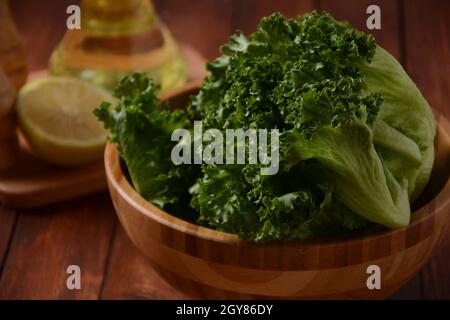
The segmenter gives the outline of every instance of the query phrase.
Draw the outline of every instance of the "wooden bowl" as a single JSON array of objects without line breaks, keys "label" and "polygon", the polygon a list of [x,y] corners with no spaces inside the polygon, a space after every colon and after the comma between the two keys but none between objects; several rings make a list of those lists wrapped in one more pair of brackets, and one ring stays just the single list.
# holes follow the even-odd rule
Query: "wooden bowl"
[{"label": "wooden bowl", "polygon": [[[338,298],[385,298],[394,292],[418,272],[430,258],[445,234],[449,219],[450,193],[450,126],[444,118],[439,116],[436,143],[436,157],[434,170],[421,207],[413,214],[411,223],[407,228],[370,233],[346,239],[296,243],[258,244],[243,241],[234,235],[216,231],[186,222],[161,210],[145,200],[133,189],[122,170],[119,155],[115,146],[111,144],[107,145],[105,156],[106,172],[109,188],[115,208],[122,225],[133,242],[148,258],[159,274],[175,287],[195,298]],[[369,276],[366,269],[371,265],[378,265],[381,270],[381,289],[368,290],[366,282]],[[194,87],[167,97],[176,107],[185,107],[190,94],[196,93]]]}]

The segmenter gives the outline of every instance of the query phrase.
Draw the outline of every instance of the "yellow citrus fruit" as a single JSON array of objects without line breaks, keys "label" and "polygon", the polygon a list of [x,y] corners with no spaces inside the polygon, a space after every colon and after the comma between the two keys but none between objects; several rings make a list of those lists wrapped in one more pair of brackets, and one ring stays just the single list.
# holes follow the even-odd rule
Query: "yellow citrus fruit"
[{"label": "yellow citrus fruit", "polygon": [[48,77],[31,82],[21,89],[17,98],[17,112],[21,128],[36,154],[46,161],[53,164],[72,166],[85,164],[94,161],[102,156],[107,134],[102,125],[93,114],[93,110],[104,101],[113,102],[114,98],[108,91],[85,81],[74,78],[64,77]]}]

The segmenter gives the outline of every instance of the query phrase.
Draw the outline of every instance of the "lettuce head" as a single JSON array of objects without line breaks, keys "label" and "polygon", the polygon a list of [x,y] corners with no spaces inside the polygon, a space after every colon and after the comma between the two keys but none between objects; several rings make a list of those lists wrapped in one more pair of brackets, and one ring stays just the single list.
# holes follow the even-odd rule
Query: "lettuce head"
[{"label": "lettuce head", "polygon": [[[429,179],[434,159],[435,120],[429,105],[397,60],[377,44],[373,37],[335,20],[330,14],[313,12],[296,19],[288,19],[277,13],[262,19],[256,32],[247,37],[240,33],[231,36],[229,43],[222,47],[222,56],[206,65],[210,73],[186,110],[171,111],[156,98],[155,85],[143,75],[135,74],[123,80],[116,93],[122,101],[113,111],[105,104],[95,112],[111,131],[111,139],[117,143],[137,191],[163,209],[177,208],[177,212],[191,212],[190,218],[197,223],[214,229],[237,234],[246,239],[257,241],[292,240],[329,237],[379,225],[390,228],[400,228],[409,224],[411,212],[411,204],[421,193]],[[276,175],[261,175],[261,164],[229,164],[175,165],[170,162],[170,132],[177,128],[192,130],[192,119],[202,119],[204,130],[214,128],[224,133],[228,129],[278,129],[280,133],[279,170]]]}]

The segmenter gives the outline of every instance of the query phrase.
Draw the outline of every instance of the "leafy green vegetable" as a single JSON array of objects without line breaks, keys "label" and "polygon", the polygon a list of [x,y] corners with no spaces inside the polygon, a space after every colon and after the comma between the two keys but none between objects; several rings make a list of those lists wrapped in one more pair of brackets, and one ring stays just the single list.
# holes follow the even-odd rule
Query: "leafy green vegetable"
[{"label": "leafy green vegetable", "polygon": [[369,89],[380,93],[383,97],[384,101],[374,128],[374,138],[377,149],[385,164],[398,181],[403,176],[407,179],[409,196],[413,201],[422,192],[429,179],[434,159],[434,139],[436,131],[436,127],[433,114],[428,104],[413,82],[408,76],[398,61],[381,47],[377,48],[371,64],[361,66],[361,73]]},{"label": "leafy green vegetable", "polygon": [[[295,20],[287,19],[276,13],[262,20],[257,31],[248,38],[241,33],[231,36],[229,43],[222,47],[222,56],[206,65],[210,73],[188,108],[188,112],[170,111],[156,99],[156,88],[142,75],[134,75],[123,80],[116,93],[122,102],[113,111],[105,104],[95,113],[112,132],[111,139],[118,144],[137,191],[150,201],[167,210],[174,208],[175,215],[186,210],[189,202],[195,213],[190,215],[201,225],[236,234],[246,239],[259,241],[303,239],[328,237],[378,225],[394,228],[406,226],[410,219],[410,203],[421,193],[429,178],[434,158],[435,121],[430,107],[396,59],[377,45],[374,38],[335,20],[330,14],[313,12]],[[279,173],[271,176],[260,175],[262,164],[211,164],[175,166],[170,160],[170,133],[177,128],[192,129],[191,119],[202,119],[204,130],[213,128],[225,133],[226,129],[278,129],[280,133]]]},{"label": "leafy green vegetable", "polygon": [[[396,60],[376,44],[374,38],[336,21],[328,14],[313,13],[296,20],[288,20],[277,13],[261,21],[258,31],[247,38],[239,33],[231,37],[230,42],[222,48],[224,55],[208,65],[210,74],[189,109],[193,116],[203,119],[207,126],[218,128],[279,128],[283,139],[281,162],[282,172],[273,177],[260,176],[254,165],[244,165],[237,168],[203,166],[204,175],[193,190],[193,205],[207,225],[257,240],[298,239],[334,234],[360,228],[375,223],[390,227],[401,227],[408,224],[410,217],[410,200],[419,194],[428,180],[433,161],[434,119],[428,104]],[[232,182],[232,187],[223,189],[219,187]]]},{"label": "leafy green vegetable", "polygon": [[188,219],[192,219],[192,212],[188,210],[190,198],[188,190],[196,176],[195,167],[191,166],[175,166],[170,159],[171,150],[175,143],[171,142],[171,133],[178,128],[189,128],[192,124],[183,110],[170,111],[167,105],[160,102],[156,95],[158,87],[152,83],[145,74],[134,74],[123,79],[114,92],[115,97],[120,98],[120,102],[113,110],[108,103],[104,103],[93,112],[105,125],[111,132],[109,139],[118,145],[121,156],[124,160],[131,177],[132,182],[137,191],[145,198],[158,206]]}]

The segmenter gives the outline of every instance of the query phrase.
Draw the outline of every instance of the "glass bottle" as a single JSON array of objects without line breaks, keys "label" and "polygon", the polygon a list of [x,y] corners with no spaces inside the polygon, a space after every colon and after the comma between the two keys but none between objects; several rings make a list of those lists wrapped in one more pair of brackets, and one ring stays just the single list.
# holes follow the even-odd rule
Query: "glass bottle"
[{"label": "glass bottle", "polygon": [[19,149],[18,141],[16,133],[16,117],[13,109],[15,94],[25,83],[27,78],[27,73],[25,51],[22,40],[12,18],[7,0],[0,0],[0,172],[5,171],[12,166],[16,159]]},{"label": "glass bottle", "polygon": [[21,38],[12,18],[7,0],[0,0],[0,64],[16,91],[25,84],[27,77],[27,72],[25,52],[24,46]]},{"label": "glass bottle", "polygon": [[16,124],[15,115],[13,111],[14,95],[14,89],[8,78],[0,66],[0,172],[4,171],[10,167],[15,161],[18,151],[18,142],[16,134]]},{"label": "glass bottle", "polygon": [[49,66],[51,73],[80,77],[107,88],[112,89],[123,76],[134,71],[145,71],[156,81],[161,84],[162,91],[183,85],[186,80],[186,65],[171,34],[167,28],[157,17],[151,3],[147,0],[81,0],[81,30],[67,30],[62,41],[53,53],[50,60]]}]

